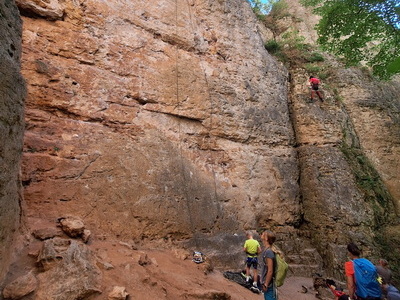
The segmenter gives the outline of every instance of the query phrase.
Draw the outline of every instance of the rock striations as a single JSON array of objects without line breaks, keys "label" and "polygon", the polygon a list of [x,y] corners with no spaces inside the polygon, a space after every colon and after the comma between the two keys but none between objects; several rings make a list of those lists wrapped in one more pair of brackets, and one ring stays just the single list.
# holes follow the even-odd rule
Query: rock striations
[{"label": "rock striations", "polygon": [[[29,95],[27,100],[25,146],[23,162],[23,182],[29,223],[39,219],[55,220],[66,214],[77,215],[85,219],[86,224],[101,233],[140,240],[165,238],[175,240],[189,239],[198,234],[209,236],[230,234],[243,229],[275,225],[292,226],[300,222],[301,211],[298,182],[299,173],[292,126],[290,121],[287,100],[287,73],[264,49],[262,41],[256,29],[256,20],[246,0],[228,1],[129,1],[110,1],[60,2],[64,10],[63,19],[55,21],[46,17],[24,18],[23,51],[23,73],[29,83]],[[24,14],[28,15],[27,10],[28,5],[24,5]]]},{"label": "rock striations", "polygon": [[[399,204],[399,83],[378,83],[361,71],[344,68],[330,58],[332,73],[325,90],[326,102],[309,102],[305,83],[309,75],[301,68],[286,68],[265,50],[264,43],[269,32],[261,27],[246,0],[105,1],[82,0],[16,0],[23,19],[22,44],[22,73],[29,87],[25,105],[25,133],[22,162],[23,201],[20,205],[18,172],[21,148],[24,87],[19,71],[21,25],[12,0],[1,4],[1,38],[0,54],[2,58],[0,90],[4,97],[0,130],[7,141],[0,150],[3,172],[0,198],[1,252],[11,240],[11,233],[18,228],[22,212],[30,234],[26,236],[24,255],[28,256],[35,271],[11,272],[6,281],[5,296],[17,299],[21,293],[45,299],[114,299],[155,297],[169,299],[237,299],[226,290],[207,290],[202,286],[188,289],[186,278],[173,283],[161,268],[181,268],[170,265],[163,255],[149,250],[156,247],[171,248],[186,269],[189,255],[182,247],[207,253],[207,266],[196,270],[205,276],[214,268],[241,268],[242,258],[243,230],[271,228],[278,233],[279,243],[287,255],[293,274],[308,276],[313,272],[325,271],[339,278],[346,253],[345,246],[350,240],[361,243],[367,256],[385,255],[377,241],[377,229],[393,221]],[[311,22],[317,21],[294,0],[289,0],[289,15],[279,21],[287,27],[297,27],[309,43],[316,41]],[[142,285],[155,288],[150,292],[141,290]]]}]

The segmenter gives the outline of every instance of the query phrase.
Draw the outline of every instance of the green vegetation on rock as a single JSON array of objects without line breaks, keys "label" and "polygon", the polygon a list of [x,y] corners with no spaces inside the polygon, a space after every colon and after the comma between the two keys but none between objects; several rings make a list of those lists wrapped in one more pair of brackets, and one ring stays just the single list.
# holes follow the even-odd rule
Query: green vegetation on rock
[{"label": "green vegetation on rock", "polygon": [[357,186],[364,193],[366,201],[369,202],[374,210],[375,221],[375,225],[377,228],[387,223],[391,220],[390,212],[393,212],[393,200],[389,192],[388,192],[379,175],[367,157],[363,153],[361,149],[347,145],[344,141],[341,145],[341,150],[345,156],[353,172]]}]

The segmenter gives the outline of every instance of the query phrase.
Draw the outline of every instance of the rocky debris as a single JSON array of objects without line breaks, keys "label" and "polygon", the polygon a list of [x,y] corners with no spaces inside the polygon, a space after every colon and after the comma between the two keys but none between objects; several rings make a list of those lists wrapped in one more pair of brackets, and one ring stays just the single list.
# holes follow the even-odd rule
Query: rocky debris
[{"label": "rocky debris", "polygon": [[110,292],[108,296],[108,300],[125,300],[130,295],[126,292],[126,288],[124,287],[119,286],[115,286],[111,292]]},{"label": "rocky debris", "polygon": [[188,259],[190,255],[190,254],[187,250],[183,249],[174,249],[173,252],[174,256],[179,259],[184,260]]},{"label": "rocky debris", "polygon": [[71,216],[60,218],[59,217],[58,221],[62,229],[68,236],[73,238],[80,237],[84,234],[85,226],[83,222],[80,218]]},{"label": "rocky debris", "polygon": [[62,19],[64,13],[64,9],[58,0],[15,0],[20,10],[23,15],[34,16],[38,16],[47,19],[51,20],[55,20]]},{"label": "rocky debris", "polygon": [[138,264],[142,266],[148,265],[152,263],[152,261],[148,256],[147,254],[143,253],[141,254],[140,255],[138,260]]},{"label": "rocky debris", "polygon": [[[63,240],[58,237],[53,239],[44,241],[43,247],[38,259],[38,263],[42,266],[44,271],[38,275],[39,285],[36,293],[37,299],[50,300],[59,299],[66,300],[83,299],[97,293],[101,293],[100,287],[101,273],[97,267],[95,257],[84,243],[76,240]],[[59,295],[63,295],[61,299]]]},{"label": "rocky debris", "polygon": [[337,281],[336,281],[319,276],[321,274],[314,274],[313,279],[313,286],[315,294],[318,299],[325,300],[329,300],[333,298],[333,292],[330,288],[329,286],[333,284],[332,288],[335,290],[339,290],[339,291],[343,292],[342,286],[345,286],[345,283]]},{"label": "rocky debris", "polygon": [[182,296],[183,299],[188,298],[211,300],[215,299],[226,300],[231,300],[232,298],[232,296],[225,292],[215,291],[202,291],[204,292],[188,293],[184,293]]},{"label": "rocky debris", "polygon": [[88,243],[89,239],[91,235],[91,231],[87,229],[84,229],[82,236],[82,239],[84,243]]},{"label": "rocky debris", "polygon": [[108,262],[98,261],[98,265],[100,265],[102,269],[103,268],[105,270],[109,270],[114,269],[114,266],[110,263]]},{"label": "rocky debris", "polygon": [[6,285],[4,289],[3,290],[3,297],[7,299],[20,299],[25,296],[33,292],[37,287],[38,282],[35,276],[32,271],[27,274],[20,277],[19,277],[10,283]]},{"label": "rocky debris", "polygon": [[124,246],[128,248],[129,249],[133,250],[137,250],[137,247],[133,241],[129,242],[124,242],[120,241],[119,244]]},{"label": "rocky debris", "polygon": [[45,240],[39,253],[37,257],[37,264],[39,268],[44,271],[50,270],[52,268],[61,260],[63,259],[63,253],[65,253],[70,246],[72,240],[68,239],[58,238],[52,238],[54,239]]},{"label": "rocky debris", "polygon": [[44,228],[36,229],[32,231],[32,235],[37,239],[40,240],[44,240],[56,237],[56,236],[59,237],[63,235],[63,233],[59,228],[49,227],[48,228]]},{"label": "rocky debris", "polygon": [[209,274],[209,273],[213,272],[214,268],[211,260],[209,259],[206,260],[202,263],[197,266],[198,268],[202,270],[205,275]]}]

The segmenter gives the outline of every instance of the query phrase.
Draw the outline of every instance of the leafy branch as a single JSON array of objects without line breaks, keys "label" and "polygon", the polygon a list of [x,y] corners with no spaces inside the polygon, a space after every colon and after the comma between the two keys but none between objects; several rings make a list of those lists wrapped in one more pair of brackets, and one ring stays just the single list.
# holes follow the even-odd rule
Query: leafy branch
[{"label": "leafy branch", "polygon": [[317,24],[316,29],[319,36],[318,42],[324,50],[328,51],[340,57],[349,66],[354,66],[364,61],[372,70],[374,75],[382,79],[389,79],[395,74],[400,73],[400,6],[397,0],[301,0],[304,5],[310,7],[314,7],[313,12],[321,16],[321,21]]}]

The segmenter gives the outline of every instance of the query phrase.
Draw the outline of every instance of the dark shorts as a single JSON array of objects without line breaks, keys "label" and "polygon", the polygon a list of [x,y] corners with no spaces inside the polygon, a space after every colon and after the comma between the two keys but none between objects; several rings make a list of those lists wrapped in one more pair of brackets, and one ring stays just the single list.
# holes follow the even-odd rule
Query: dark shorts
[{"label": "dark shorts", "polygon": [[256,257],[247,257],[246,264],[246,266],[250,268],[250,267],[254,267],[252,268],[257,269],[258,263],[258,258]]},{"label": "dark shorts", "polygon": [[312,90],[318,91],[319,90],[319,86],[317,85],[312,85],[311,88],[312,86]]}]

